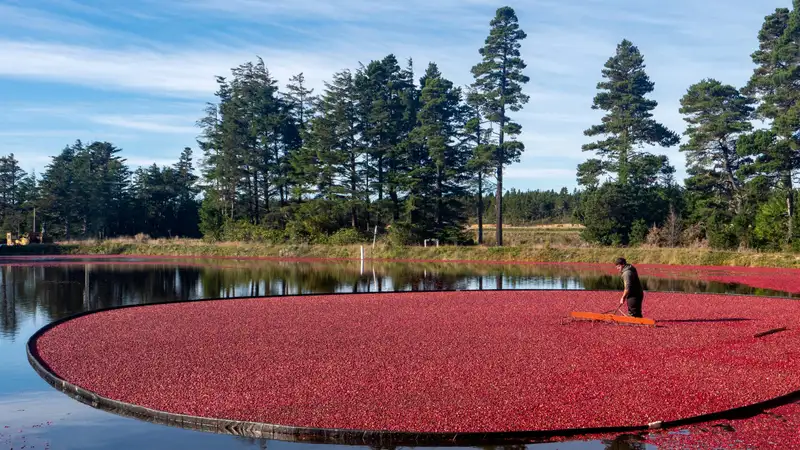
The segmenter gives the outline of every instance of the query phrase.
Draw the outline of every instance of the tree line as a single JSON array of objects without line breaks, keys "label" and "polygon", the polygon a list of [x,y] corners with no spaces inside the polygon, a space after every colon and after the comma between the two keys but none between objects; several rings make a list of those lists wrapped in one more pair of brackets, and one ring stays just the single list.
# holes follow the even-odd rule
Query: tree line
[{"label": "tree line", "polygon": [[0,158],[0,224],[4,231],[19,235],[31,231],[68,240],[72,238],[102,238],[141,233],[157,236],[199,236],[198,178],[194,173],[191,148],[186,148],[173,166],[167,167],[150,166],[132,171],[119,155],[120,149],[107,142],[93,142],[87,145],[78,140],[52,159],[41,178],[24,172],[13,154]]},{"label": "tree line", "polygon": [[[113,144],[96,142],[86,146],[78,142],[53,159],[37,188],[40,214],[54,236],[109,236],[139,232],[155,235],[202,235],[210,239],[249,237],[313,241],[339,233],[342,239],[357,239],[380,231],[405,244],[431,238],[452,243],[467,243],[472,239],[463,228],[472,213],[468,205],[473,196],[477,201],[476,218],[485,216],[485,195],[494,188],[494,222],[503,223],[503,170],[518,159],[525,146],[517,140],[522,128],[512,117],[528,100],[521,87],[528,81],[519,48],[526,36],[512,7],[501,7],[491,21],[489,33],[472,69],[474,83],[465,87],[456,86],[431,62],[419,77],[411,60],[401,64],[394,54],[333,75],[320,94],[308,88],[302,73],[295,75],[282,90],[262,59],[241,64],[226,77],[217,76],[216,101],[209,104],[198,124],[202,132],[197,144],[202,154],[199,180],[190,178],[191,153],[188,149],[174,168],[153,167],[130,173]],[[502,243],[502,228],[497,228],[497,240]]]},{"label": "tree line", "polygon": [[[794,0],[792,8],[779,8],[765,18],[752,59],[755,67],[749,83],[739,88],[714,79],[703,79],[688,88],[679,105],[686,124],[685,139],[652,118],[658,102],[647,97],[655,88],[638,47],[625,38],[603,66],[592,108],[606,113],[601,122],[586,129],[584,151],[595,154],[577,167],[578,190],[520,192],[503,188],[503,169],[518,161],[525,148],[518,138],[523,129],[512,118],[529,100],[522,89],[529,80],[520,47],[526,36],[512,7],[499,8],[490,23],[490,31],[472,69],[473,84],[458,87],[431,62],[418,79],[411,59],[402,64],[394,54],[333,75],[319,94],[308,87],[301,72],[282,89],[261,59],[243,64],[217,79],[216,101],[209,103],[199,123],[200,176],[195,178],[191,150],[187,148],[174,166],[129,170],[112,143],[74,144],[55,157],[40,180],[15,168],[13,155],[0,160],[0,212],[3,225],[20,227],[34,205],[53,235],[64,237],[132,234],[200,236],[210,239],[255,239],[267,241],[354,242],[381,232],[397,243],[417,243],[434,237],[444,243],[466,244],[473,241],[465,226],[471,222],[496,224],[496,242],[502,246],[502,223],[527,224],[570,220],[584,224],[584,239],[602,245],[706,245],[717,248],[792,249],[797,240],[794,176],[800,161],[800,0]],[[675,178],[675,168],[658,149],[678,146],[685,155],[688,178],[681,184]]]},{"label": "tree line", "polygon": [[[674,168],[665,156],[648,151],[655,147],[669,148],[679,144],[679,135],[653,119],[652,114],[658,103],[646,96],[655,89],[646,72],[643,55],[633,43],[624,39],[604,67],[592,108],[606,111],[601,123],[586,129],[585,135],[599,139],[583,146],[583,150],[597,155],[578,166],[578,180],[582,188],[582,205],[576,214],[587,227],[585,238],[603,244],[645,243],[675,245],[708,245],[719,248],[795,248],[797,238],[794,176],[800,165],[800,1],[793,0],[793,9],[779,8],[766,18],[758,35],[758,49],[750,56],[756,68],[745,86],[739,88],[712,78],[703,79],[690,86],[680,101],[680,111],[687,125],[680,151],[685,153],[688,177],[682,186],[674,181]],[[758,120],[764,126],[755,128]]]},{"label": "tree line", "polygon": [[[318,95],[305,85],[303,74],[295,75],[282,92],[262,60],[236,67],[229,78],[218,77],[217,102],[207,106],[207,114],[200,122],[203,132],[199,144],[205,155],[204,177],[207,183],[201,211],[201,230],[205,236],[222,237],[230,224],[288,231],[294,238],[328,235],[344,229],[367,234],[376,229],[387,230],[399,241],[411,243],[434,237],[450,243],[463,243],[469,239],[463,232],[468,213],[464,200],[472,193],[478,197],[478,218],[484,215],[483,195],[488,189],[495,188],[495,222],[503,223],[503,169],[517,160],[525,147],[517,139],[522,127],[510,117],[529,100],[521,88],[529,79],[522,73],[526,66],[520,56],[521,41],[526,38],[512,7],[498,9],[479,59],[472,69],[474,83],[462,89],[444,76],[436,64],[430,62],[417,82],[411,59],[403,65],[391,54],[355,69],[337,72]],[[502,228],[497,229],[497,241],[502,242]]]}]

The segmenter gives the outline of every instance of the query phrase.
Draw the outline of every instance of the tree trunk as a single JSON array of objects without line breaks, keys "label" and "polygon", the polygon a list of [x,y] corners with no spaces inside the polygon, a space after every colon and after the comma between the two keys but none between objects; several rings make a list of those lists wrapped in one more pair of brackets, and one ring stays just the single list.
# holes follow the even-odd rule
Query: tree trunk
[{"label": "tree trunk", "polygon": [[378,190],[378,200],[381,201],[383,200],[383,158],[379,157],[377,162],[378,174],[377,172]]},{"label": "tree trunk", "polygon": [[357,183],[357,169],[355,155],[351,150],[349,163],[350,167],[350,182],[351,200],[352,204],[351,209],[351,222],[353,229],[357,229],[357,209],[356,205],[358,197],[357,188],[358,188]]},{"label": "tree trunk", "polygon": [[443,217],[442,219],[443,211],[443,197],[442,193],[443,189],[443,184],[442,180],[443,176],[443,171],[441,167],[437,169],[436,192],[437,197],[436,206],[436,224],[439,232],[441,231],[443,226]]},{"label": "tree trunk", "polygon": [[619,180],[620,184],[626,185],[628,181],[628,153],[626,148],[624,148],[620,151],[619,172],[618,170]]},{"label": "tree trunk", "polygon": [[508,80],[507,67],[506,62],[507,56],[504,56],[500,89],[500,108],[499,131],[497,161],[497,174],[496,199],[496,246],[503,246],[503,234],[502,230],[503,218],[503,200],[502,183],[504,156],[504,128],[506,120],[505,111],[506,113],[505,103],[506,85]]},{"label": "tree trunk", "polygon": [[258,171],[254,171],[253,176],[253,185],[254,193],[253,197],[254,205],[255,220],[255,224],[260,224],[260,211],[259,194]]},{"label": "tree trunk", "polygon": [[255,214],[254,213],[253,193],[253,189],[251,185],[251,180],[248,174],[250,169],[249,166],[245,166],[244,170],[245,174],[245,188],[247,196],[246,201],[246,210],[247,218],[248,222],[253,223]]},{"label": "tree trunk", "polygon": [[725,171],[731,191],[734,211],[737,215],[741,213],[742,205],[742,200],[738,182],[737,182],[733,172],[730,154],[732,153],[724,142],[720,142],[723,153],[723,167]]},{"label": "tree trunk", "polygon": [[399,198],[396,191],[393,187],[390,192],[390,198],[392,202],[392,217],[395,221],[399,220]]},{"label": "tree trunk", "polygon": [[628,132],[626,129],[622,134],[622,147],[620,148],[620,152],[618,166],[618,176],[620,184],[625,185],[628,183],[629,171],[629,146],[628,142],[629,138]]},{"label": "tree trunk", "polygon": [[784,183],[786,187],[787,192],[786,197],[786,201],[788,218],[787,229],[787,243],[790,244],[793,242],[793,223],[794,209],[793,186],[792,181],[791,172],[784,174]]},{"label": "tree trunk", "polygon": [[[503,246],[502,237],[503,237],[502,230],[502,204],[503,200],[502,195],[502,163],[498,163],[497,170],[497,184],[495,196],[496,198],[496,246]],[[502,149],[498,151],[502,154]]]},{"label": "tree trunk", "polygon": [[479,245],[483,244],[483,216],[484,212],[483,197],[483,174],[481,171],[478,175],[478,243]]}]

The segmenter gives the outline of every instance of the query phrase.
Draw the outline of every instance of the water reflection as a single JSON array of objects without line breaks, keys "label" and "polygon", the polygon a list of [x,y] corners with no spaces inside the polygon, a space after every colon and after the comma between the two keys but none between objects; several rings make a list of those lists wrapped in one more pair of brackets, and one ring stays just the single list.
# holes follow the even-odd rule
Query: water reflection
[{"label": "water reflection", "polygon": [[[8,265],[0,267],[0,335],[12,338],[18,333],[21,320],[43,313],[47,321],[56,320],[81,311],[124,305],[204,298],[322,293],[452,290],[531,289],[565,289],[622,290],[620,277],[590,266],[550,265],[518,265],[415,263],[381,263],[362,265],[358,262],[323,263],[295,262],[214,261],[196,260],[178,265],[172,262],[145,264],[132,262],[112,264],[106,260],[78,262],[68,264]],[[740,285],[701,281],[696,279],[670,279],[641,277],[647,290],[775,295],[787,294]]]}]

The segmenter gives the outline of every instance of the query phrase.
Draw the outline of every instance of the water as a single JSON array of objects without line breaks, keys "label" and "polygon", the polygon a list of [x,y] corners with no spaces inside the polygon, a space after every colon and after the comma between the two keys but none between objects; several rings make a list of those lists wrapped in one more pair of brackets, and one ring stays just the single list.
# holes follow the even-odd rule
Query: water
[{"label": "water", "polygon": [[[80,404],[47,385],[31,368],[25,356],[25,343],[34,332],[48,323],[82,311],[115,306],[202,298],[340,292],[376,292],[424,290],[511,289],[622,289],[620,278],[586,266],[554,265],[426,264],[375,263],[315,263],[220,260],[170,260],[157,262],[131,259],[73,260],[65,263],[42,259],[33,264],[7,264],[0,267],[0,448],[77,449],[168,449],[181,448],[204,449],[280,449],[309,450],[316,445],[328,450],[335,446],[257,440],[178,429],[121,417]],[[669,280],[641,277],[648,290],[781,295],[740,285],[702,282],[688,278]],[[537,449],[642,449],[655,447],[637,442],[635,438],[622,436],[614,441],[602,441],[535,444],[527,446]]]}]

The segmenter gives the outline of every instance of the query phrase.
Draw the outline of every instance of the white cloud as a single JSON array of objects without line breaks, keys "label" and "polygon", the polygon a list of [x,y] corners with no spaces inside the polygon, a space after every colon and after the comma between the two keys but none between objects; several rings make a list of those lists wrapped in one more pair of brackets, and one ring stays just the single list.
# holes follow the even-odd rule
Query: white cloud
[{"label": "white cloud", "polygon": [[117,128],[123,128],[153,133],[159,133],[196,135],[199,134],[199,129],[193,125],[194,120],[188,120],[184,117],[179,117],[167,115],[134,115],[130,116],[110,115],[90,116],[89,119],[93,122]]},{"label": "white cloud", "polygon": [[[183,13],[190,11],[222,14],[241,19],[260,22],[274,22],[289,19],[320,19],[340,21],[368,21],[372,23],[405,22],[407,27],[418,27],[425,24],[439,25],[443,21],[458,17],[460,27],[475,25],[477,20],[487,24],[490,18],[476,13],[476,9],[490,10],[497,7],[494,3],[487,0],[416,0],[394,1],[353,0],[176,0],[170,5]],[[410,18],[415,21],[406,21]]]},{"label": "white cloud", "polygon": [[[129,130],[144,135],[184,137],[193,145],[193,121],[202,114],[203,102],[211,99],[216,88],[214,75],[228,75],[231,68],[261,55],[282,86],[291,75],[301,72],[318,92],[334,72],[394,53],[402,63],[412,56],[418,78],[430,60],[438,63],[444,75],[460,85],[471,82],[470,67],[480,59],[477,50],[484,42],[491,17],[498,4],[484,0],[384,0],[177,0],[167,3],[145,0],[140,7],[142,20],[160,20],[166,28],[175,20],[174,38],[183,44],[130,40],[124,48],[83,39],[78,44],[6,37],[0,39],[0,77],[106,89],[111,99],[114,91],[139,94],[141,98],[120,100],[119,108],[88,104],[75,119],[107,131]],[[529,34],[522,50],[531,82],[525,89],[532,101],[512,117],[523,125],[522,140],[527,146],[522,163],[509,169],[509,177],[521,183],[530,178],[573,180],[575,163],[590,156],[579,148],[590,140],[582,131],[599,121],[601,113],[590,108],[603,65],[623,37],[632,40],[643,51],[650,76],[656,84],[656,118],[679,133],[685,128],[676,105],[688,86],[708,76],[740,87],[752,71],[749,55],[757,46],[756,35],[764,16],[779,6],[745,0],[678,0],[661,4],[636,0],[586,0],[579,2],[533,0],[516,5],[522,28]],[[164,102],[164,98],[183,98],[183,109],[173,115],[142,106],[142,102]],[[103,12],[72,0],[46,0],[89,17]],[[59,17],[39,10],[32,28],[47,26]],[[202,39],[177,25],[203,20]],[[562,166],[545,169],[538,163],[542,157],[564,158]],[[683,156],[675,148],[664,151],[682,173]],[[146,163],[140,152],[152,148],[125,146],[125,153]],[[87,26],[85,34],[96,31],[84,22],[70,20],[74,26]],[[50,101],[33,107],[43,109],[53,108]],[[20,8],[15,8],[15,18],[5,20],[18,22]],[[225,22],[219,28],[208,21]],[[31,127],[24,127],[15,132],[26,133]]]},{"label": "white cloud", "polygon": [[333,58],[295,53],[290,51],[253,48],[246,50],[219,47],[203,49],[149,49],[138,47],[114,50],[43,42],[20,42],[9,40],[0,40],[0,75],[11,78],[65,83],[159,95],[209,98],[216,89],[215,76],[229,74],[230,68],[255,59],[259,53],[266,61],[271,72],[281,80],[287,80],[291,75],[304,71],[310,83],[320,84],[332,74],[331,68],[346,64],[342,60],[337,64]]},{"label": "white cloud", "polygon": [[38,9],[20,7],[9,4],[0,4],[0,25],[6,29],[11,28],[50,34],[51,33],[56,33],[64,35],[81,36],[96,35],[102,31],[97,27],[78,20],[67,20],[63,17],[51,14]]}]

